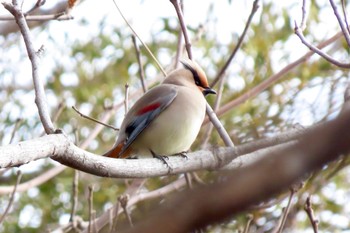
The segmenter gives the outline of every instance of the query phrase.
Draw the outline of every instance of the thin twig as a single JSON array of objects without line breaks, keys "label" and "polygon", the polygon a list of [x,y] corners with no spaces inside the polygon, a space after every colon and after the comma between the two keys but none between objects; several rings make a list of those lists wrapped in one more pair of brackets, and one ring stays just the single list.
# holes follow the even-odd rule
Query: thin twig
[{"label": "thin twig", "polygon": [[182,56],[183,46],[183,37],[181,27],[178,33],[177,50],[176,50],[174,65],[174,69],[177,69],[179,64],[180,58]]},{"label": "thin twig", "polygon": [[129,109],[129,86],[127,82],[125,85],[125,96],[124,100],[125,114],[126,115]]},{"label": "thin twig", "polygon": [[333,9],[335,15],[338,21],[339,25],[340,26],[346,41],[348,45],[349,47],[350,45],[350,36],[349,32],[340,15],[338,11],[337,6],[334,2],[333,0],[329,0],[330,3]]},{"label": "thin twig", "polygon": [[233,59],[240,48],[244,39],[248,29],[250,25],[254,15],[257,11],[259,7],[259,0],[255,0],[253,3],[251,11],[244,29],[236,45],[229,58],[226,62],[225,64],[218,73],[211,84],[211,87],[214,87],[217,83],[222,77]]},{"label": "thin twig", "polygon": [[[184,47],[183,46],[183,36],[181,26],[180,27],[178,31],[178,35],[177,48],[174,61],[174,69],[177,69],[179,64],[180,58],[182,56]],[[180,5],[181,9],[184,15],[184,5],[183,0],[181,0]]]},{"label": "thin twig", "polygon": [[220,136],[224,142],[226,146],[230,147],[234,147],[234,144],[231,139],[228,133],[223,126],[215,113],[212,109],[208,102],[207,104],[206,102],[206,112],[208,116],[208,117],[215,127]]},{"label": "thin twig", "polygon": [[72,188],[73,192],[72,208],[71,212],[70,221],[74,222],[74,216],[75,218],[78,202],[78,193],[79,189],[78,188],[79,176],[79,172],[78,170],[74,170],[74,176]]},{"label": "thin twig", "polygon": [[98,120],[88,116],[82,113],[74,106],[72,106],[73,110],[75,110],[81,117],[85,118],[94,122],[102,125],[112,129],[116,131],[120,130],[118,129],[120,128],[117,128],[108,124],[102,122]]},{"label": "thin twig", "polygon": [[[109,216],[109,233],[116,232],[117,221],[119,209],[120,203],[118,200],[117,203],[110,209]],[[97,227],[97,224],[96,225]]]},{"label": "thin twig", "polygon": [[[221,78],[219,81],[219,86],[216,97],[213,109],[214,112],[217,111],[220,106],[221,101],[224,87],[225,79],[226,78]],[[204,135],[204,139],[202,144],[202,148],[204,149],[206,148],[209,141],[210,137],[211,134],[213,129],[213,125],[211,124],[209,124]]]},{"label": "thin twig", "polygon": [[243,231],[243,233],[248,233],[249,231],[250,225],[252,221],[254,218],[252,214],[250,214],[247,216],[248,218],[247,222]]},{"label": "thin twig", "polygon": [[16,132],[17,132],[17,130],[23,121],[21,118],[17,118],[12,132],[11,135],[9,143],[10,144],[12,143]]},{"label": "thin twig", "polygon": [[32,66],[32,76],[34,85],[35,93],[35,102],[38,108],[39,116],[46,133],[51,134],[55,132],[53,124],[51,120],[48,108],[46,96],[43,84],[39,75],[40,74],[39,70],[40,68],[39,63],[39,59],[37,55],[33,45],[31,36],[30,31],[24,16],[18,4],[17,0],[13,0],[11,4],[6,2],[2,2],[3,6],[16,18],[16,23],[18,24],[26,46],[28,56],[31,62]]},{"label": "thin twig", "polygon": [[[60,12],[60,13],[44,15],[26,15],[24,16],[27,22],[28,21],[44,21],[57,20],[59,21],[70,20],[74,19],[74,17],[64,12]],[[12,21],[16,20],[16,18],[11,16],[0,16],[0,21]]]},{"label": "thin twig", "polygon": [[144,94],[147,90],[147,87],[145,83],[145,76],[142,62],[141,57],[141,53],[138,45],[136,39],[135,35],[132,35],[132,39],[136,53],[138,63],[139,67],[139,75],[141,82],[142,87]]},{"label": "thin twig", "polygon": [[57,121],[59,117],[63,111],[63,110],[66,106],[64,102],[62,101],[61,101],[58,106],[56,111],[55,114],[54,113],[52,120],[53,118],[53,122],[57,122]]},{"label": "thin twig", "polygon": [[153,54],[147,45],[136,32],[133,28],[129,23],[125,17],[117,4],[115,0],[113,0],[113,2],[119,13],[122,17],[125,22],[131,30],[133,33],[139,40],[145,48],[152,58],[156,63],[159,69],[160,69],[164,76],[166,76],[166,72],[165,71],[159,62]]},{"label": "thin twig", "polygon": [[0,218],[0,225],[1,225],[5,218],[5,217],[10,209],[12,205],[14,198],[17,188],[17,187],[20,182],[22,175],[21,171],[19,169],[17,172],[17,178],[16,183],[14,187],[10,197],[9,202],[3,214]]},{"label": "thin twig", "polygon": [[306,212],[312,225],[314,233],[318,233],[318,228],[319,220],[316,219],[314,213],[313,208],[312,210],[311,198],[309,195],[306,200],[306,202],[304,206],[304,209]]},{"label": "thin twig", "polygon": [[350,30],[347,17],[346,8],[346,4],[344,0],[341,0],[343,13],[344,19],[346,25],[346,29],[347,29],[349,34],[350,34]]},{"label": "thin twig", "polygon": [[46,2],[46,0],[37,0],[36,4],[28,11],[24,14],[27,15],[29,15],[31,13],[35,10],[39,8],[45,4]]},{"label": "thin twig", "polygon": [[308,48],[322,57],[332,64],[333,64],[341,68],[349,69],[350,67],[350,63],[343,63],[336,60],[327,54],[325,53],[320,49],[313,45],[307,41],[299,27],[298,28],[296,21],[294,31],[297,36],[298,36],[302,43],[308,47]]},{"label": "thin twig", "polygon": [[300,27],[302,31],[304,31],[306,27],[306,23],[308,12],[306,9],[306,0],[303,0],[302,7],[302,19],[299,27]]},{"label": "thin twig", "polygon": [[289,197],[287,206],[283,209],[285,210],[283,211],[281,220],[276,232],[278,233],[282,233],[288,214],[289,213],[292,200],[296,192],[296,190],[292,188],[290,190],[290,195]]},{"label": "thin twig", "polygon": [[127,207],[129,199],[129,195],[125,194],[127,195],[123,195],[118,198],[118,200],[120,203],[123,209],[128,221],[130,226],[133,227],[133,223],[131,217],[131,216]]},{"label": "thin twig", "polygon": [[89,191],[88,201],[89,207],[88,205],[89,209],[89,218],[88,233],[92,233],[93,231],[92,232],[93,227],[92,229],[93,219],[93,192],[94,188],[93,185],[89,185],[88,189]]},{"label": "thin twig", "polygon": [[180,0],[170,0],[170,1],[173,5],[176,11],[180,24],[183,34],[185,41],[185,45],[188,56],[189,59],[192,60],[193,56],[192,57],[191,43],[188,36],[186,25],[184,21],[184,19],[181,8],[179,1]]},{"label": "thin twig", "polygon": [[192,189],[193,188],[192,181],[192,175],[190,173],[186,173],[184,174],[186,182],[186,183],[189,189]]}]

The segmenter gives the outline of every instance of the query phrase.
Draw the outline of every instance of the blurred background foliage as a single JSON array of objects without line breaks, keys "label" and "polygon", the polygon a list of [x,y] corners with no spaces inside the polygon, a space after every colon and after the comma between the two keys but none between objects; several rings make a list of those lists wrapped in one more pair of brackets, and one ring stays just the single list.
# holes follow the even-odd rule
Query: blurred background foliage
[{"label": "blurred background foliage", "polygon": [[[32,29],[35,44],[45,44],[45,50],[42,54],[42,71],[49,103],[53,117],[61,106],[64,107],[55,124],[79,144],[90,136],[96,124],[79,116],[70,106],[75,106],[87,115],[99,119],[113,106],[124,102],[125,83],[129,84],[130,94],[141,89],[136,56],[129,28],[123,24],[119,26],[112,24],[103,16],[93,28],[88,14],[83,12],[84,16],[73,21],[51,22]],[[314,55],[311,59],[285,74],[282,79],[255,97],[248,100],[221,116],[220,119],[236,144],[276,135],[300,125],[306,126],[332,118],[340,111],[343,101],[343,93],[349,80],[348,71],[340,69]],[[280,1],[262,1],[242,46],[226,73],[221,105],[233,100],[254,87],[308,51],[293,34],[295,16],[291,13],[300,10],[302,0],[280,5]],[[13,33],[0,36],[1,51],[0,64],[0,140],[3,145],[38,137],[43,133],[34,102],[34,94],[29,63],[20,34]],[[304,187],[295,194],[286,226],[286,232],[312,232],[311,225],[303,208],[307,196],[311,194],[315,213],[320,222],[321,232],[350,232],[350,205],[348,157],[344,158],[311,175],[305,182]],[[68,223],[72,207],[72,186],[75,170],[68,168],[58,175],[37,187],[16,194],[14,203],[5,221],[0,227],[0,232],[48,232]],[[218,30],[220,15],[215,15],[214,6],[225,3],[212,1],[208,6],[206,17],[199,20],[203,23],[189,26],[195,59],[204,67],[211,82],[228,57],[236,44],[242,30],[234,30],[236,21],[244,25],[248,15],[238,19],[225,19],[227,30],[232,30],[230,42],[223,41]],[[130,180],[100,178],[80,172],[77,212],[84,220],[88,220],[88,186],[94,186],[93,203],[97,217],[112,206],[130,184]],[[175,14],[156,18],[146,41],[151,50],[167,70],[171,70],[178,43],[179,28]],[[316,44],[337,32],[339,28],[327,1],[315,0],[311,2],[306,33],[307,40]],[[288,192],[266,203],[267,207],[255,207],[249,213],[253,218],[249,232],[269,232],[275,227],[288,200]],[[89,143],[87,150],[101,155],[114,144],[116,131],[106,128]],[[56,166],[55,162],[45,159],[20,167],[24,174],[21,183],[28,181]],[[208,227],[205,232],[237,232],[244,227],[248,220],[246,212],[223,223]],[[161,79],[161,74],[146,50],[140,46],[147,84]],[[139,203],[131,212],[134,222],[145,217],[156,204],[167,198],[167,196]],[[329,54],[341,60],[349,60],[349,49],[343,41],[337,41],[326,49]],[[178,176],[148,178],[143,187],[143,191],[154,190],[176,180]],[[4,171],[0,179],[2,185],[15,184],[17,168]],[[225,174],[202,171],[197,173],[201,180],[209,183]],[[108,123],[119,127],[125,112],[122,104]],[[224,146],[218,135],[214,130],[208,143],[212,146]],[[205,125],[192,149],[199,149],[204,139]],[[7,194],[1,194],[0,213],[4,211],[9,199]],[[245,1],[245,12],[249,13],[253,1]],[[84,0],[75,11],[82,11],[84,5],[92,1]],[[142,94],[138,91],[130,100],[130,105]],[[126,224],[125,215],[120,215],[118,224]],[[142,17],[148,17],[146,13],[140,17],[130,16],[135,21],[142,21]],[[188,11],[185,0],[185,17],[194,17]],[[212,106],[216,97],[209,97],[208,101]],[[229,6],[235,6],[238,1],[228,1]],[[71,31],[64,31],[65,27],[72,27]],[[234,8],[233,14],[243,9]],[[136,1],[142,7],[146,2]]]}]

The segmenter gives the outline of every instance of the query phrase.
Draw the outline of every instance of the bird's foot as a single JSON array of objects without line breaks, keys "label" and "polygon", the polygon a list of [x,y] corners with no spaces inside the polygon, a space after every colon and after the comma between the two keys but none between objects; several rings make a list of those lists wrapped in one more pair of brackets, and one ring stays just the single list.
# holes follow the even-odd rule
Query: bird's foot
[{"label": "bird's foot", "polygon": [[151,153],[153,157],[154,158],[158,159],[162,162],[169,168],[170,168],[170,167],[166,161],[167,160],[169,160],[169,157],[167,156],[162,155],[158,155],[154,152],[151,150]]},{"label": "bird's foot", "polygon": [[184,151],[174,154],[176,156],[181,156],[183,158],[188,159],[187,155],[187,151]]}]

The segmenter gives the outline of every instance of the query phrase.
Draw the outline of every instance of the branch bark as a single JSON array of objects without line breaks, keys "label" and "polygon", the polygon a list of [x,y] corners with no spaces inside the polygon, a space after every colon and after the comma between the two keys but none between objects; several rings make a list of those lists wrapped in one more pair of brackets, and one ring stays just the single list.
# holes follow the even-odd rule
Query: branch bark
[{"label": "branch bark", "polygon": [[325,164],[334,160],[345,154],[350,153],[350,144],[348,143],[350,139],[349,121],[350,111],[345,112],[347,113],[342,113],[335,119],[309,132],[305,133],[298,144],[287,148],[281,153],[272,153],[269,157],[264,158],[249,166],[232,172],[224,179],[211,185],[203,186],[193,190],[186,191],[170,201],[165,203],[147,219],[138,224],[133,228],[123,232],[133,233],[140,232],[146,233],[150,232],[155,233],[159,232],[176,233],[189,232],[223,220],[236,214],[246,210],[252,205],[265,201],[285,190],[308,173],[322,168]]}]

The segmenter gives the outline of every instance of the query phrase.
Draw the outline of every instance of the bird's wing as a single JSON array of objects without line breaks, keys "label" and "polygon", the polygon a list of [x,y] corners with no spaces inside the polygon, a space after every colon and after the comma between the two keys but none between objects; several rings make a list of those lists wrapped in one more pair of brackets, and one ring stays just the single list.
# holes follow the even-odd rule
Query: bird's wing
[{"label": "bird's wing", "polygon": [[138,101],[135,104],[130,110],[126,116],[129,119],[125,126],[126,140],[119,154],[122,155],[129,147],[134,141],[141,132],[162,112],[171,104],[177,95],[178,91],[173,87],[166,85],[162,85],[152,89],[148,92]]}]

